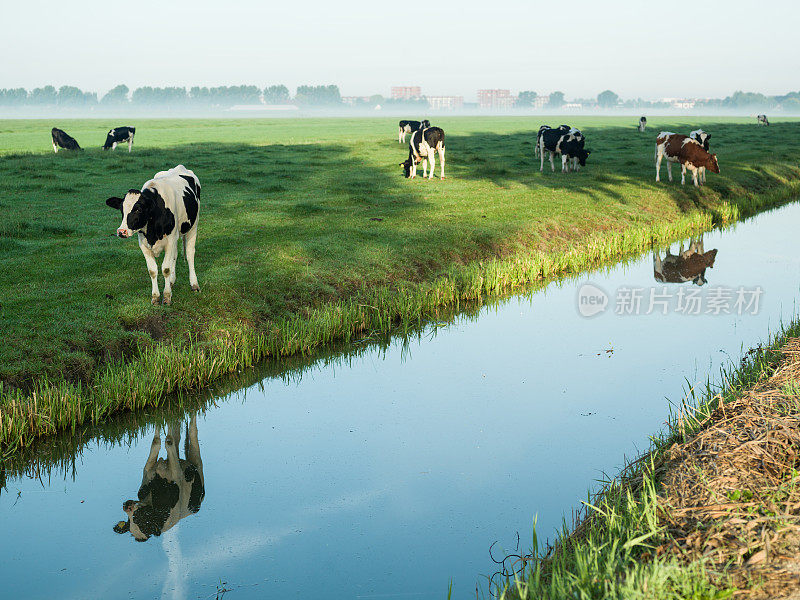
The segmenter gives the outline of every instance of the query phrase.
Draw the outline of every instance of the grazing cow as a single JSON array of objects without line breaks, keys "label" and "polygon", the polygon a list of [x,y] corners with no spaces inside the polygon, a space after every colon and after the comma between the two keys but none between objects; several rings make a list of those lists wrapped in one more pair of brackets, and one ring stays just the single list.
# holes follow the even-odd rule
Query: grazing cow
[{"label": "grazing cow", "polygon": [[646,117],[642,116],[639,121],[638,127],[638,131],[641,132],[645,132],[647,121]]},{"label": "grazing cow", "polygon": [[405,143],[405,135],[408,133],[412,133],[415,131],[431,127],[430,121],[426,119],[421,121],[407,120],[403,120],[399,121],[399,134],[398,139],[399,143]]},{"label": "grazing cow", "polygon": [[[534,155],[538,157],[540,152],[539,151],[540,142],[543,132],[548,130],[552,130],[554,128],[544,125],[539,128],[537,135],[537,139],[536,144],[534,150]],[[571,126],[562,124],[556,129],[562,131],[566,133],[573,129]]]},{"label": "grazing cow", "polygon": [[123,534],[129,532],[137,541],[144,542],[154,535],[159,536],[177,524],[181,519],[198,512],[205,495],[203,468],[199,447],[196,418],[193,414],[187,428],[184,452],[185,459],[179,458],[180,424],[170,424],[165,438],[167,459],[159,458],[161,443],[159,427],[157,427],[143,472],[142,483],[138,491],[138,500],[127,499],[122,506],[128,521],[120,521],[113,528],[116,533]]},{"label": "grazing cow", "polygon": [[164,281],[163,304],[171,305],[172,287],[176,278],[176,264],[179,238],[183,238],[191,288],[195,291],[200,291],[194,265],[195,248],[199,207],[200,183],[196,175],[181,164],[172,169],[156,173],[153,179],[146,182],[141,191],[132,189],[122,198],[113,197],[106,200],[107,205],[122,212],[122,221],[117,230],[117,236],[127,238],[138,232],[139,245],[145,258],[152,284],[151,303],[157,304],[160,294],[157,279],[158,271],[156,259],[164,250],[165,256],[162,266]]},{"label": "grazing cow", "polygon": [[758,115],[757,116],[757,120],[758,124],[762,125],[769,126],[769,122],[767,116],[764,114],[760,114]]},{"label": "grazing cow", "polygon": [[540,171],[543,171],[545,151],[548,151],[552,171],[554,172],[554,154],[560,154],[562,162],[562,172],[569,172],[571,163],[574,170],[578,170],[580,166],[585,166],[586,160],[591,152],[584,149],[585,137],[578,129],[562,125],[558,129],[546,128],[540,128],[537,144],[540,156]]},{"label": "grazing cow", "polygon": [[118,144],[119,143],[128,142],[129,152],[131,152],[135,131],[136,131],[134,127],[124,126],[112,129],[108,132],[106,140],[103,146],[103,150],[115,150]]},{"label": "grazing cow", "polygon": [[[445,155],[445,133],[440,127],[429,127],[413,132],[409,143],[409,157],[403,162],[398,164],[404,168],[404,174],[406,178],[414,178],[416,174],[416,166],[419,162],[423,162],[423,178],[433,179],[435,166],[435,153],[438,153],[440,161],[440,179],[444,179]],[[430,176],[427,175],[428,160],[430,163]]]},{"label": "grazing cow", "polygon": [[687,136],[670,132],[662,132],[657,136],[655,151],[656,173],[656,182],[660,181],[660,167],[662,159],[666,157],[669,181],[672,181],[671,166],[672,161],[681,163],[682,186],[685,182],[685,175],[687,167],[692,173],[694,186],[698,187],[698,171],[701,167],[706,168],[715,173],[720,173],[716,155],[707,152],[701,145]]},{"label": "grazing cow", "polygon": [[[690,132],[689,137],[701,146],[708,152],[710,151],[709,140],[711,135],[705,132],[701,129],[698,129]],[[705,184],[706,180],[706,171],[705,167],[700,167],[698,175],[701,184]]]},{"label": "grazing cow", "polygon": [[62,130],[57,128],[52,128],[51,133],[53,148],[55,153],[57,153],[59,148],[62,148],[68,150],[82,150],[75,139]]},{"label": "grazing cow", "polygon": [[665,257],[662,259],[658,250],[653,255],[654,275],[655,280],[664,283],[682,283],[690,281],[696,285],[701,286],[707,283],[705,273],[707,268],[713,268],[718,249],[714,249],[707,252],[704,251],[702,234],[697,240],[691,238],[688,250],[684,251],[683,241],[680,246],[678,255],[671,254],[670,248],[667,248]]}]

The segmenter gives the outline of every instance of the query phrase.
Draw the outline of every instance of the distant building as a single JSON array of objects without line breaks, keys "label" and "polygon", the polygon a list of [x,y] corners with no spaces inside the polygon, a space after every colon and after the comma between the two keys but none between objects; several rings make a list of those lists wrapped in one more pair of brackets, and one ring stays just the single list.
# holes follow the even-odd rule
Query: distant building
[{"label": "distant building", "polygon": [[432,110],[457,110],[462,108],[464,104],[463,96],[426,96],[425,98]]},{"label": "distant building", "polygon": [[582,103],[578,103],[572,102],[574,103],[566,103],[561,106],[562,109],[569,110],[579,110],[583,108],[583,104]]},{"label": "distant building", "polygon": [[682,109],[690,109],[694,108],[697,102],[695,99],[669,98],[662,98],[657,101],[668,104],[671,108]]},{"label": "distant building", "polygon": [[544,96],[538,95],[533,99],[532,104],[532,108],[538,110],[542,109],[549,102],[550,96],[548,95]]},{"label": "distant building", "polygon": [[422,94],[420,86],[393,86],[391,89],[391,98],[397,100],[410,100],[420,98]]},{"label": "distant building", "polygon": [[478,91],[478,103],[480,108],[489,109],[499,109],[504,110],[513,108],[516,102],[516,96],[511,95],[510,90],[504,89],[482,89]]},{"label": "distant building", "polygon": [[371,100],[371,96],[340,96],[343,103],[348,105],[353,106],[357,104],[368,104]]}]

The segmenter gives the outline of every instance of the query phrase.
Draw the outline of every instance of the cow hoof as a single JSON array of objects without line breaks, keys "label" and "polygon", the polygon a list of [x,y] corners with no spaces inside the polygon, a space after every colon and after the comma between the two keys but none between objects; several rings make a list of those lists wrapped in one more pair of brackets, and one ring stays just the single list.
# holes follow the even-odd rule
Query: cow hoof
[{"label": "cow hoof", "polygon": [[163,301],[163,305],[167,306],[171,305],[171,296],[164,295]]},{"label": "cow hoof", "polygon": [[192,290],[196,292],[200,292],[200,288],[198,284],[193,284],[191,287]]},{"label": "cow hoof", "polygon": [[154,305],[158,304],[160,299],[160,296],[155,294],[153,294],[151,298],[151,304]]}]

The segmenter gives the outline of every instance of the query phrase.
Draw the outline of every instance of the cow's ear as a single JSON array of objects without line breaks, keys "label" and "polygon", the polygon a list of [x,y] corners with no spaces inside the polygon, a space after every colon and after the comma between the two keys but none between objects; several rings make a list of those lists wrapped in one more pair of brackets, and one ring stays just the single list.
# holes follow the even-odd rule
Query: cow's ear
[{"label": "cow's ear", "polygon": [[106,204],[110,207],[116,209],[121,210],[123,203],[123,199],[116,197],[111,197],[106,200]]}]

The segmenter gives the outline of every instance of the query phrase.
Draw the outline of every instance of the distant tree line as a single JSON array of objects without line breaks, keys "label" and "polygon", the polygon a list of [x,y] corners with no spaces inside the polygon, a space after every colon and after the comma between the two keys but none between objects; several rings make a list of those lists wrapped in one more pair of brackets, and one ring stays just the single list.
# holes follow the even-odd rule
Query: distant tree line
[{"label": "distant tree line", "polygon": [[[85,92],[74,86],[63,86],[57,89],[51,85],[27,90],[23,88],[0,88],[0,106],[118,107],[148,107],[155,106],[213,108],[228,108],[235,105],[288,104],[310,107],[333,107],[343,105],[340,91],[337,85],[303,85],[298,87],[293,97],[286,85],[271,85],[262,89],[254,85],[203,87],[139,87],[132,91],[121,83],[99,98],[95,92]],[[725,110],[764,110],[779,109],[800,113],[800,91],[780,95],[768,96],[758,93],[737,91],[730,96],[719,99],[696,100],[695,108],[709,108]],[[572,101],[586,108],[665,109],[671,107],[668,102],[644,100],[640,98],[623,100],[611,90],[604,90],[594,98],[577,98]],[[539,106],[550,110],[562,108],[567,102],[564,92],[556,91],[541,99],[536,91],[522,91],[518,94],[515,107],[523,109]],[[388,108],[426,109],[429,103],[423,98],[407,99],[385,99],[379,95],[373,95],[368,102],[361,100],[355,102],[356,106],[380,104]]]},{"label": "distant tree line", "polygon": [[0,106],[60,106],[83,107],[101,106],[106,107],[138,106],[215,107],[230,107],[235,105],[270,104],[286,104],[293,103],[305,106],[334,106],[342,103],[339,89],[337,85],[299,86],[293,99],[285,85],[272,85],[262,89],[254,85],[203,87],[139,87],[132,91],[124,84],[113,88],[98,100],[97,93],[84,92],[74,86],[63,86],[57,89],[53,86],[47,86],[29,91],[23,88],[0,89]]}]

